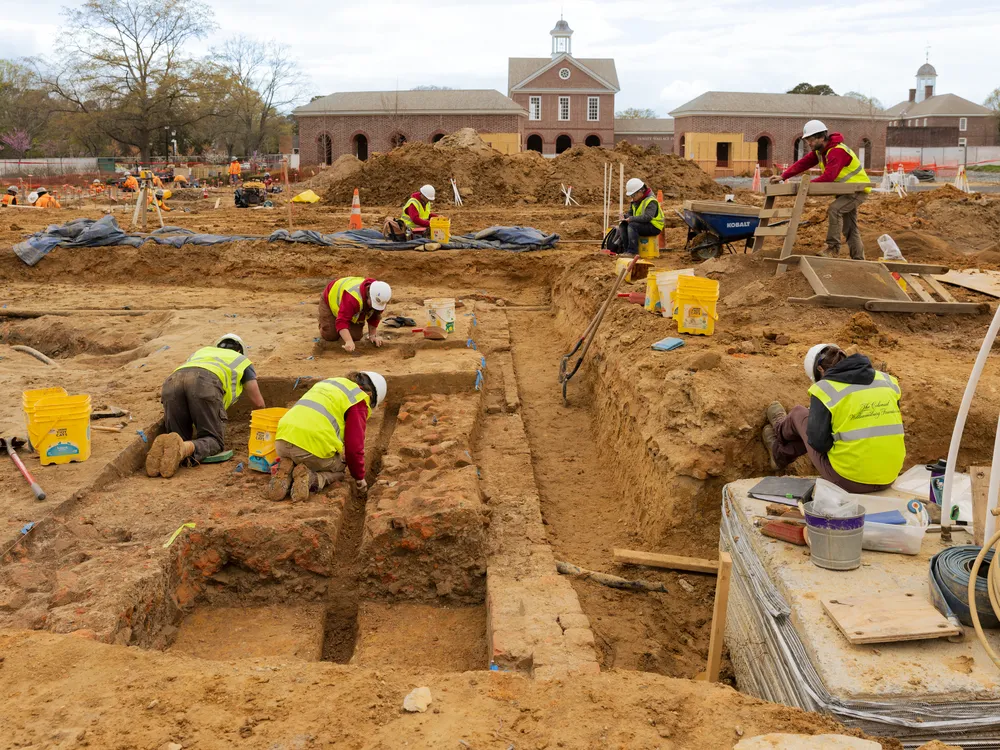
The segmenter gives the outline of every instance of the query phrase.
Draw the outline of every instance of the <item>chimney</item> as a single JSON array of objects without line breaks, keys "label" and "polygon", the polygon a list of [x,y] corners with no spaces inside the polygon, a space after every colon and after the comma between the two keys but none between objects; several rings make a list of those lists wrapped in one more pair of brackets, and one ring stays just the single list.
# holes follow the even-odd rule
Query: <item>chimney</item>
[{"label": "chimney", "polygon": [[915,100],[916,94],[916,90],[915,88],[911,88],[910,90],[909,88],[909,102],[911,103],[915,103],[916,99]]},{"label": "chimney", "polygon": [[925,88],[924,95],[925,99],[933,98],[934,92],[933,93],[934,88],[933,85],[926,85]]}]

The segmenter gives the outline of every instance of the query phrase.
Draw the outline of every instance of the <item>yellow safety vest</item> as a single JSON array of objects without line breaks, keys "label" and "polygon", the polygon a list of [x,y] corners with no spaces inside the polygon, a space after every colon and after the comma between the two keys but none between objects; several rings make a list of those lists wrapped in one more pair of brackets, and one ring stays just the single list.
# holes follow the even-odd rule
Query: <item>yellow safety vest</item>
[{"label": "yellow safety vest", "polygon": [[834,470],[843,478],[860,483],[879,485],[891,484],[897,477],[905,461],[904,429],[898,404],[901,394],[897,378],[876,370],[874,381],[869,385],[849,384],[827,379],[819,380],[809,390],[831,413],[834,444],[827,455]]},{"label": "yellow safety vest", "polygon": [[345,292],[355,298],[359,304],[359,312],[352,317],[351,322],[358,323],[368,319],[375,311],[370,309],[365,315],[363,299],[361,293],[361,286],[365,277],[342,277],[335,282],[328,295],[328,303],[335,319],[338,315],[341,301]]},{"label": "yellow safety vest", "polygon": [[[631,204],[631,212],[632,216],[639,216],[643,214],[647,206],[651,201],[655,201],[655,197],[651,195],[637,205],[634,203]],[[664,229],[665,221],[662,207],[657,203],[658,209],[657,214],[651,222],[653,226],[660,230]]]},{"label": "yellow safety vest", "polygon": [[[842,182],[853,183],[862,182],[866,183],[871,182],[869,178],[856,154],[845,143],[839,143],[833,148],[845,150],[851,158],[850,163],[845,167],[841,171],[834,182]],[[821,151],[817,151],[818,162],[821,170],[825,171],[826,167],[825,154]],[[865,189],[864,193],[871,193],[871,187]]]},{"label": "yellow safety vest", "polygon": [[195,352],[184,364],[177,368],[175,372],[182,369],[195,367],[210,371],[218,377],[222,383],[224,395],[224,408],[228,409],[241,395],[243,388],[241,380],[246,370],[252,363],[247,357],[233,350],[214,347],[205,347]]},{"label": "yellow safety vest", "polygon": [[406,212],[407,208],[411,205],[415,205],[419,216],[422,220],[429,221],[431,210],[431,203],[428,201],[426,205],[417,199],[411,196],[407,202],[403,205],[401,219],[410,229],[419,227],[409,216]]},{"label": "yellow safety vest", "polygon": [[357,384],[347,378],[339,377],[321,381],[312,387],[279,421],[275,439],[293,444],[319,458],[331,458],[342,453],[344,448],[345,414],[348,409],[363,401],[367,406],[366,420],[371,413],[370,398]]}]

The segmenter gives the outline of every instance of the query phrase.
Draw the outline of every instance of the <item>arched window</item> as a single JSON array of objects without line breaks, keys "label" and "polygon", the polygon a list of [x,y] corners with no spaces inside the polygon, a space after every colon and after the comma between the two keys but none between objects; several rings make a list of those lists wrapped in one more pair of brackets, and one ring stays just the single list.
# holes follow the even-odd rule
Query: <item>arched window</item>
[{"label": "arched window", "polygon": [[537,134],[528,135],[526,142],[526,150],[534,151],[541,153],[543,149],[543,142],[541,136]]},{"label": "arched window", "polygon": [[805,142],[801,137],[797,137],[794,142],[793,149],[793,160],[797,161],[805,155],[806,146]]},{"label": "arched window", "polygon": [[401,146],[407,142],[407,138],[404,134],[397,132],[390,139],[390,143],[392,148],[397,148]]},{"label": "arched window", "polygon": [[599,136],[593,134],[586,137],[585,142],[586,147],[601,147],[601,140]]},{"label": "arched window", "polygon": [[679,154],[682,158],[686,158],[685,149],[685,135],[681,134],[679,141]]},{"label": "arched window", "polygon": [[355,157],[362,161],[368,160],[368,138],[363,134],[358,133],[353,137],[353,152]]},{"label": "arched window", "polygon": [[873,148],[872,143],[869,138],[864,138],[861,143],[861,149],[862,153],[858,154],[865,170],[870,169],[872,164],[872,152]]},{"label": "arched window", "polygon": [[332,140],[328,133],[322,133],[317,137],[318,155],[317,161],[321,164],[328,165],[332,165]]},{"label": "arched window", "polygon": [[763,167],[768,167],[770,166],[772,146],[770,137],[766,136],[760,136],[757,140],[757,160],[759,165]]},{"label": "arched window", "polygon": [[572,140],[570,136],[564,134],[557,137],[555,147],[556,145],[556,153],[560,154],[572,147]]},{"label": "arched window", "polygon": [[444,133],[438,133],[434,134],[431,138],[431,143],[436,143],[441,140],[444,136]]}]

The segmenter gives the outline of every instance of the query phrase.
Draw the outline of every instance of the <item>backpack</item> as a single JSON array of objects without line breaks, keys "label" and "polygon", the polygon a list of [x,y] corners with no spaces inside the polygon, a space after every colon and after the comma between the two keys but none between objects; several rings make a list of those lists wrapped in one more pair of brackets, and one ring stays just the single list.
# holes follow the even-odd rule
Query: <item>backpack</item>
[{"label": "backpack", "polygon": [[408,229],[401,221],[390,217],[388,217],[384,220],[382,232],[383,236],[386,240],[401,242],[411,239]]},{"label": "backpack", "polygon": [[613,227],[608,231],[603,240],[601,245],[601,249],[605,249],[615,253],[620,253],[627,248],[627,241],[623,233],[620,225]]}]

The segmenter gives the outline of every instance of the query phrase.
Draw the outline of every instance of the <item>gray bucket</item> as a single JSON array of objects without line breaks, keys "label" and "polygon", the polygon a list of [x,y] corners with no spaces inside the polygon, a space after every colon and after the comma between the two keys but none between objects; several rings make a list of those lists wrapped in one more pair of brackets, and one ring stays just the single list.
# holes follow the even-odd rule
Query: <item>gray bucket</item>
[{"label": "gray bucket", "polygon": [[804,505],[812,562],[819,567],[834,570],[851,570],[860,567],[863,540],[865,509],[863,506],[858,506],[859,514],[853,517],[841,518],[833,518],[811,514],[813,502],[809,502]]}]

